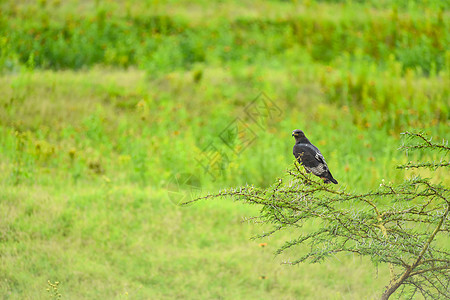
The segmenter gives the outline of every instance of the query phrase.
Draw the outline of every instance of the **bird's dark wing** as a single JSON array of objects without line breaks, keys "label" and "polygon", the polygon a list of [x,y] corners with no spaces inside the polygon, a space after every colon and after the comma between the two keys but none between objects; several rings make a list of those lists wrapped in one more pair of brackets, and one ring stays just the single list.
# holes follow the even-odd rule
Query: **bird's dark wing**
[{"label": "bird's dark wing", "polygon": [[302,164],[305,168],[308,171],[319,177],[327,177],[330,173],[327,165],[321,153],[317,149],[317,148],[312,145],[308,144],[296,144],[293,149],[294,155],[297,158],[298,162]]},{"label": "bird's dark wing", "polygon": [[311,144],[300,143],[295,145],[293,149],[293,153],[298,162],[303,165],[307,172],[311,172],[311,173],[324,179],[326,183],[332,182],[336,184],[338,183],[333,177],[329,170],[325,160],[323,156],[319,150],[315,146]]},{"label": "bird's dark wing", "polygon": [[294,155],[300,163],[306,167],[316,167],[321,164],[324,164],[326,167],[326,163],[323,157],[320,152],[321,151],[316,150],[314,146],[307,144],[296,144],[293,149],[293,153]]},{"label": "bird's dark wing", "polygon": [[316,160],[326,165],[326,162],[323,156],[320,152],[320,151],[316,153],[315,156]]}]

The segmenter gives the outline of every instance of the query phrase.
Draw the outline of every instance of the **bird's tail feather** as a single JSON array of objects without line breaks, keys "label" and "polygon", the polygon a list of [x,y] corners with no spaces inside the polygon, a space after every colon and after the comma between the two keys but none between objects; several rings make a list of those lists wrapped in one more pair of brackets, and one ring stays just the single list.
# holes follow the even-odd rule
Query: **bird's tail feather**
[{"label": "bird's tail feather", "polygon": [[329,175],[327,179],[330,179],[328,180],[335,184],[338,184],[338,181],[334,179],[331,173],[332,172],[328,172],[328,176]]}]

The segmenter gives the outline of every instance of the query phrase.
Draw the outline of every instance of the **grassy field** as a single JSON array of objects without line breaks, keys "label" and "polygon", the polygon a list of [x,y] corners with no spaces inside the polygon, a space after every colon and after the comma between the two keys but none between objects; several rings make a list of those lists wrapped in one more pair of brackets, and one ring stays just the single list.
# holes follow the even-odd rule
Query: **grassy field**
[{"label": "grassy field", "polygon": [[[0,243],[0,299],[43,299],[60,293],[64,299],[377,299],[387,282],[388,268],[354,256],[340,256],[320,264],[305,264],[294,268],[279,263],[297,258],[299,249],[274,257],[273,253],[289,235],[288,231],[268,240],[249,239],[269,228],[243,220],[258,213],[257,209],[229,201],[205,201],[186,207],[175,205],[197,193],[246,184],[268,187],[293,163],[291,130],[299,128],[320,148],[341,188],[364,192],[379,185],[382,180],[398,182],[414,173],[398,170],[394,167],[413,158],[397,150],[401,143],[401,132],[420,130],[439,140],[450,138],[450,6],[444,1],[367,1],[261,1],[258,7],[250,1],[74,1],[43,0],[37,1],[8,1],[0,3]],[[434,180],[449,183],[449,176],[443,170],[433,174]],[[48,282],[60,282],[54,292]]]}]

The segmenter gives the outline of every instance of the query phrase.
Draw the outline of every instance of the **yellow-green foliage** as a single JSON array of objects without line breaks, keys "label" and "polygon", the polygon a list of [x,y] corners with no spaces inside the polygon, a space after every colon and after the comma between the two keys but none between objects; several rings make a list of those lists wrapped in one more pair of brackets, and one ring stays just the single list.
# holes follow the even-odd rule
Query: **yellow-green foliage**
[{"label": "yellow-green foliage", "polygon": [[[342,257],[325,265],[294,268],[278,266],[280,259],[271,260],[278,240],[269,240],[264,248],[247,238],[262,228],[240,222],[255,211],[230,203],[206,203],[183,209],[172,204],[179,201],[168,196],[166,187],[178,193],[174,177],[208,191],[247,183],[267,187],[293,162],[291,130],[299,128],[320,148],[338,182],[351,190],[364,190],[378,185],[382,179],[396,181],[412,174],[395,169],[396,164],[410,159],[397,150],[401,131],[419,129],[438,139],[449,137],[450,53],[449,8],[445,1],[370,1],[262,1],[256,5],[251,1],[47,1],[3,1],[0,5],[0,294],[15,299],[47,299],[47,280],[58,281],[62,297],[74,299],[128,298],[132,299],[189,298],[333,299],[364,298],[379,294],[383,280],[378,279],[367,262],[354,257]],[[254,120],[247,110],[254,99],[256,104],[272,103],[273,115]],[[236,121],[244,132],[228,131]],[[254,136],[254,141],[245,149],[244,139]],[[215,160],[201,160],[212,154]],[[447,177],[439,172],[435,180]]]}]

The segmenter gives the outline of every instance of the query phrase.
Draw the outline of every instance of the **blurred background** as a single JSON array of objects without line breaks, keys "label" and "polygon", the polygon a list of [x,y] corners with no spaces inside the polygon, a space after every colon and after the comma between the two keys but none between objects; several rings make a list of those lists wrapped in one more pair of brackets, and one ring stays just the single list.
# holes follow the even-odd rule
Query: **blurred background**
[{"label": "blurred background", "polygon": [[[291,130],[302,129],[310,140],[320,148],[341,188],[363,192],[377,187],[382,180],[398,182],[414,174],[394,167],[413,158],[398,150],[403,131],[421,131],[438,140],[450,138],[450,3],[446,1],[331,1],[135,1],[25,0],[0,2],[0,294],[5,299],[40,299],[61,296],[68,299],[219,299],[346,299],[377,298],[384,286],[385,265],[378,270],[369,261],[346,256],[318,265],[284,266],[279,263],[299,255],[294,251],[278,258],[272,254],[283,241],[283,235],[262,241],[248,239],[268,228],[242,219],[257,214],[259,210],[229,201],[205,201],[185,208],[176,205],[198,194],[246,184],[267,188],[293,164]],[[448,180],[448,174],[436,173],[435,181]]]}]

